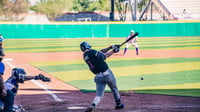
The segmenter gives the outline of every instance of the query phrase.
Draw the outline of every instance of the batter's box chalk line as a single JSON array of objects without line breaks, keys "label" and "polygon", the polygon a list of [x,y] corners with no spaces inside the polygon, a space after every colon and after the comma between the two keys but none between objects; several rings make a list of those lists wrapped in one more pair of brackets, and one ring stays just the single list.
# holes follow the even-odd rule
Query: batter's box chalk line
[{"label": "batter's box chalk line", "polygon": [[[37,81],[33,80],[31,80],[32,82],[41,88],[45,91],[51,96],[52,96],[52,97],[55,101],[62,102],[63,100],[59,98],[59,97],[46,87],[44,86],[46,85],[43,85]],[[6,58],[2,60],[5,61],[6,64],[12,68],[17,68],[10,62],[14,60],[11,58]]]}]

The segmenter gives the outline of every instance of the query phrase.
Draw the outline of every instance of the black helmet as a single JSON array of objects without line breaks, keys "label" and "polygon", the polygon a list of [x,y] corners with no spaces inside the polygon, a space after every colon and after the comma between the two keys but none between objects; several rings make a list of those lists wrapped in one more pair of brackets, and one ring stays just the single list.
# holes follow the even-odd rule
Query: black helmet
[{"label": "black helmet", "polygon": [[16,81],[20,83],[24,83],[24,78],[26,75],[26,71],[25,73],[24,69],[20,68],[13,68],[12,71],[12,76],[10,76],[14,79],[16,79]]},{"label": "black helmet", "polygon": [[86,42],[82,42],[80,45],[81,52],[82,50],[84,52],[86,49],[90,49],[92,47]]}]

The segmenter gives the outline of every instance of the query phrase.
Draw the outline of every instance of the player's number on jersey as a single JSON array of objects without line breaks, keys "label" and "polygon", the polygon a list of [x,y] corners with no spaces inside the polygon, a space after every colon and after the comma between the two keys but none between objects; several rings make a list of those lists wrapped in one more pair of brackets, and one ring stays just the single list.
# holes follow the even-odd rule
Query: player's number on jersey
[{"label": "player's number on jersey", "polygon": [[93,70],[94,66],[90,61],[86,61],[86,62],[91,70],[92,68]]}]

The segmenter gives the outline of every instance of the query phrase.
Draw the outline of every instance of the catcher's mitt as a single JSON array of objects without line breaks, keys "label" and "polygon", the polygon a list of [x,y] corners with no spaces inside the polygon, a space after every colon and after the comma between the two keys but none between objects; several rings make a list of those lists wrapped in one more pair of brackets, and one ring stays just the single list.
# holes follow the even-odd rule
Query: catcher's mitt
[{"label": "catcher's mitt", "polygon": [[39,76],[35,76],[35,80],[40,80],[44,82],[50,82],[51,80],[51,79],[47,77],[42,74],[37,75]]}]

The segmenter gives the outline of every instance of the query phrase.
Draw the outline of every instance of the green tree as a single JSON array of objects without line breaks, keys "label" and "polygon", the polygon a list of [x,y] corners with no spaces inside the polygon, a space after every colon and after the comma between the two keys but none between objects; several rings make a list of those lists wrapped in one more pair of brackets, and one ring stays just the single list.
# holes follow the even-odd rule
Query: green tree
[{"label": "green tree", "polygon": [[99,10],[104,11],[110,11],[110,0],[98,0]]},{"label": "green tree", "polygon": [[128,9],[129,4],[128,6],[129,3],[128,0],[116,0],[115,3],[115,5],[119,13],[120,22],[121,21],[125,21],[126,19],[126,13]]},{"label": "green tree", "polygon": [[72,10],[82,12],[90,11],[95,11],[93,9],[91,10],[90,7],[89,7],[92,2],[93,1],[85,0],[74,0],[73,3]]},{"label": "green tree", "polygon": [[23,13],[27,13],[29,9],[30,3],[29,4],[28,0],[0,0],[0,14],[3,16],[3,20],[9,20],[7,21],[14,20],[18,21],[22,19],[23,18],[19,17],[19,14]]},{"label": "green tree", "polygon": [[148,0],[140,0],[137,5],[137,7],[139,10],[140,13],[143,9],[145,5],[146,6],[148,2]]},{"label": "green tree", "polygon": [[39,2],[35,5],[30,7],[30,9],[36,12],[37,13],[41,13],[45,14],[48,18],[49,20],[53,20],[64,12],[65,12],[68,6],[69,1],[67,0],[40,0],[40,2]]},{"label": "green tree", "polygon": [[85,12],[100,11],[106,11],[110,10],[109,1],[107,0],[99,0],[95,1],[91,0],[73,0],[73,4],[71,10],[77,11],[80,12]]}]

